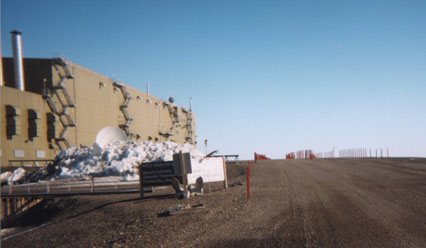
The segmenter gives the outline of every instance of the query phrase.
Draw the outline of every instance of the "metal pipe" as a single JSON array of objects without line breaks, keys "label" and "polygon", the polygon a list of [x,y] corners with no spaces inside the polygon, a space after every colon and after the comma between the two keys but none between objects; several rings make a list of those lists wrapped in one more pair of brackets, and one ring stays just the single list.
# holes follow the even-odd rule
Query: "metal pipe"
[{"label": "metal pipe", "polygon": [[4,86],[3,73],[3,62],[2,64],[3,58],[2,54],[1,41],[1,33],[0,35],[0,86]]},{"label": "metal pipe", "polygon": [[12,36],[12,47],[15,75],[15,87],[20,90],[23,91],[25,90],[24,75],[23,61],[22,48],[21,35],[22,33],[16,30],[15,30],[11,32]]}]

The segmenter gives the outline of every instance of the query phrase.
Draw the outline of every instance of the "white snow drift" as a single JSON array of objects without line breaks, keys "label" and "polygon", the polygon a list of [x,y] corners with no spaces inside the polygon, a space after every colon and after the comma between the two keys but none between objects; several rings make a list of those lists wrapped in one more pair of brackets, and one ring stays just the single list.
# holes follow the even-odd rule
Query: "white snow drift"
[{"label": "white snow drift", "polygon": [[[90,175],[97,176],[120,176],[124,180],[135,180],[139,179],[139,174],[138,165],[143,162],[166,161],[173,161],[173,154],[181,152],[190,153],[192,158],[197,159],[203,159],[205,155],[199,151],[192,145],[187,143],[183,145],[179,145],[173,142],[154,143],[150,142],[146,142],[137,143],[130,141],[118,141],[111,144],[93,145],[97,148],[81,147],[72,147],[59,153],[56,157],[57,161],[56,165],[57,173],[47,180],[70,178],[86,178]],[[25,170],[20,168],[11,173],[6,172],[1,174],[2,183],[5,179],[10,183],[16,182],[25,176]]]}]

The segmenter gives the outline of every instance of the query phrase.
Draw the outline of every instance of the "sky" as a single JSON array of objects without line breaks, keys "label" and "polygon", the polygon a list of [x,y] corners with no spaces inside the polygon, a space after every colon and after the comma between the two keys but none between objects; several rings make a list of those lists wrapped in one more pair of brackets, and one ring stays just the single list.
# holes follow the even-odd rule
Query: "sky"
[{"label": "sky", "polygon": [[[43,58],[64,57],[74,63],[143,91],[150,83],[150,94],[165,100],[173,95],[176,104],[188,108],[192,97],[192,109],[196,116],[198,148],[203,152],[217,150],[222,154],[239,154],[241,159],[252,159],[254,151],[275,159],[284,158],[286,153],[309,148],[316,152],[356,148],[389,149],[390,156],[407,156],[426,157],[426,1],[365,0],[351,1],[340,0],[308,1],[173,1],[43,0],[37,1],[15,0],[1,0],[1,36],[3,56],[11,57],[10,31],[16,29],[22,32],[24,57]],[[208,140],[207,150],[203,143]]]}]

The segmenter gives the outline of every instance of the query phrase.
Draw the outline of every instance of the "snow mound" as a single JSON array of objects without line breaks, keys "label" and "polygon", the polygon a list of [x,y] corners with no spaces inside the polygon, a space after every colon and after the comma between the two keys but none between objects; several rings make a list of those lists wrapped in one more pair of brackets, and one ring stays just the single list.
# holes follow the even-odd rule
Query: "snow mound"
[{"label": "snow mound", "polygon": [[10,180],[9,179],[13,174],[12,172],[8,171],[3,173],[0,176],[1,185],[2,184],[6,183]]},{"label": "snow mound", "polygon": [[20,181],[20,180],[25,178],[28,174],[23,168],[18,168],[13,171],[13,173],[8,171],[1,174],[0,176],[2,185],[6,183],[9,184],[11,184]]},{"label": "snow mound", "polygon": [[[54,167],[49,169],[49,175],[40,173],[44,180],[50,180],[70,178],[87,178],[90,176],[119,176],[124,180],[139,180],[139,171],[138,167],[140,163],[164,161],[173,161],[173,154],[181,152],[186,153],[190,153],[192,158],[202,160],[205,156],[192,145],[187,143],[180,145],[170,141],[160,143],[144,142],[136,143],[132,141],[117,141],[106,145],[102,148],[99,146],[95,148],[85,147],[71,147],[59,153],[56,157]],[[25,170],[21,168],[14,171],[13,174],[2,175],[2,181],[4,176],[9,183],[14,183],[25,176]]]},{"label": "snow mound", "polygon": [[173,142],[154,143],[148,142],[135,143],[131,141],[118,141],[105,146],[101,152],[95,152],[93,148],[83,147],[79,148],[73,147],[61,152],[57,157],[60,161],[56,164],[62,169],[56,178],[85,177],[89,175],[102,176],[120,176],[125,180],[135,180],[139,179],[139,172],[138,167],[140,163],[148,162],[169,161],[173,161],[173,154],[181,152],[186,153],[190,153],[193,158],[198,159],[203,159],[204,155],[196,149],[193,145],[189,144],[179,145]]}]

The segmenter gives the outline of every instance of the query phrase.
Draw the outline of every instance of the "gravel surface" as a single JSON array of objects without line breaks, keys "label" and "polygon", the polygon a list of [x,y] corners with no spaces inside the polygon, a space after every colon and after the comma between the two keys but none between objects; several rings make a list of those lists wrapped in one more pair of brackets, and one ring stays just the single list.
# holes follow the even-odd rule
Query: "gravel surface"
[{"label": "gravel surface", "polygon": [[170,190],[155,191],[148,199],[140,200],[138,194],[95,196],[76,196],[56,199],[44,209],[43,213],[11,231],[2,240],[2,247],[426,247],[426,159],[336,159],[259,161],[251,164],[251,198],[246,200],[246,163],[228,165],[229,190],[222,189],[220,184],[211,186],[211,193],[189,199],[191,204],[204,203],[208,212],[161,217],[161,213],[184,202],[173,197]]}]

